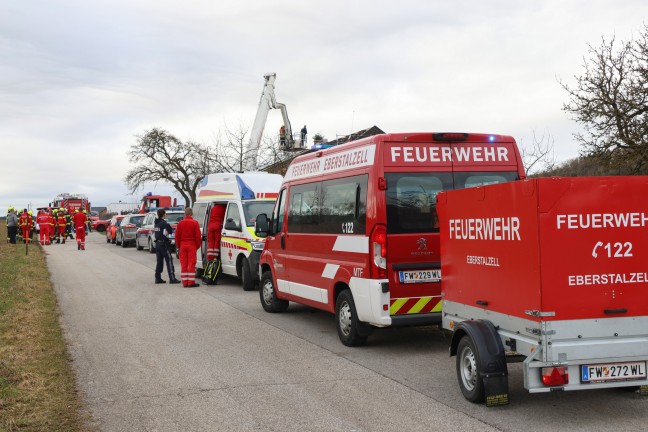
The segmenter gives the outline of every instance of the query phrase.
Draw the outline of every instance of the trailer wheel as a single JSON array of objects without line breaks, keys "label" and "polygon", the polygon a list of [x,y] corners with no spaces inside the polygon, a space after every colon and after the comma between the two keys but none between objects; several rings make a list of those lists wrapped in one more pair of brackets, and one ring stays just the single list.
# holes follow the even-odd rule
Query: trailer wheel
[{"label": "trailer wheel", "polygon": [[241,274],[243,290],[248,291],[254,290],[255,287],[254,280],[252,273],[250,269],[249,262],[246,258],[242,258],[241,263]]},{"label": "trailer wheel", "polygon": [[456,367],[458,380],[462,393],[467,400],[474,403],[479,403],[484,401],[485,396],[483,380],[478,369],[479,359],[479,355],[470,336],[466,335],[459,342],[457,350]]},{"label": "trailer wheel", "polygon": [[345,288],[339,295],[336,302],[336,323],[338,335],[342,343],[347,346],[360,346],[366,343],[368,335],[363,325],[358,319],[354,301],[351,291]]},{"label": "trailer wheel", "polygon": [[281,300],[276,297],[275,289],[271,271],[267,271],[262,274],[259,293],[262,307],[267,312],[273,313],[285,311],[289,307],[289,302],[286,300]]}]

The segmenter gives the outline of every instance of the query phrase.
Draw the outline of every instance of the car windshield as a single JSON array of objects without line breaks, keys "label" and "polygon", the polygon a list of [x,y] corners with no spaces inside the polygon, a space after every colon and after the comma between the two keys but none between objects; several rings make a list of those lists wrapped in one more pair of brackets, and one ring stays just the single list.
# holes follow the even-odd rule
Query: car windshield
[{"label": "car windshield", "polygon": [[184,213],[168,213],[167,212],[166,217],[167,222],[171,224],[172,223],[174,224],[180,222],[184,217]]},{"label": "car windshield", "polygon": [[254,201],[250,202],[244,202],[243,206],[245,217],[247,227],[253,227],[255,222],[258,215],[264,213],[269,216],[272,212],[274,207],[275,201]]}]

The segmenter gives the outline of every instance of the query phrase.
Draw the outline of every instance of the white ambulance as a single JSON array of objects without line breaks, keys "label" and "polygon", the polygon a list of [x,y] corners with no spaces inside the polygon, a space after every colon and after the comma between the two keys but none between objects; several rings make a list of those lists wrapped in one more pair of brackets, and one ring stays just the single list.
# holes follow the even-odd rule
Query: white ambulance
[{"label": "white ambulance", "polygon": [[215,206],[225,207],[225,213],[221,235],[220,251],[223,273],[241,278],[244,290],[253,290],[258,280],[258,266],[260,254],[263,249],[265,240],[255,235],[254,226],[257,215],[263,213],[268,214],[272,212],[282,181],[282,175],[261,172],[247,172],[243,173],[222,173],[210,174],[202,180],[193,208],[194,218],[200,223],[202,234],[202,246],[197,252],[196,276],[201,276],[206,262],[208,243],[208,231],[209,215]]}]

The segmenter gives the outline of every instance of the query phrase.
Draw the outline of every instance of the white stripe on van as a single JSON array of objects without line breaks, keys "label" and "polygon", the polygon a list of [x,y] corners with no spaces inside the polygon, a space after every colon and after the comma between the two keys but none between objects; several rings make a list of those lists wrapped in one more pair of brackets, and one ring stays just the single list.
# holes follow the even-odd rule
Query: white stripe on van
[{"label": "white stripe on van", "polygon": [[322,274],[323,279],[324,278],[332,279],[334,278],[336,273],[340,266],[336,264],[326,264],[326,265]]},{"label": "white stripe on van", "polygon": [[277,281],[279,290],[306,299],[326,304],[328,303],[328,290],[316,287],[297,283],[279,279]]},{"label": "white stripe on van", "polygon": [[348,252],[367,254],[369,253],[369,238],[366,236],[338,236],[333,247],[333,251]]}]

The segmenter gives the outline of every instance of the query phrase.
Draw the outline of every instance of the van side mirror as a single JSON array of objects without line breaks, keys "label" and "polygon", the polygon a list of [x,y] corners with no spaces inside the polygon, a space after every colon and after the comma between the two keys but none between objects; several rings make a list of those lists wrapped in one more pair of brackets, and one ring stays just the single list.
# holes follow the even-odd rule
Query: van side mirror
[{"label": "van side mirror", "polygon": [[233,219],[229,218],[228,218],[224,226],[225,229],[227,230],[242,231],[240,227],[236,224]]},{"label": "van side mirror", "polygon": [[270,233],[269,232],[269,221],[267,216],[264,212],[256,217],[255,226],[255,233],[258,237],[263,238],[267,237]]}]

